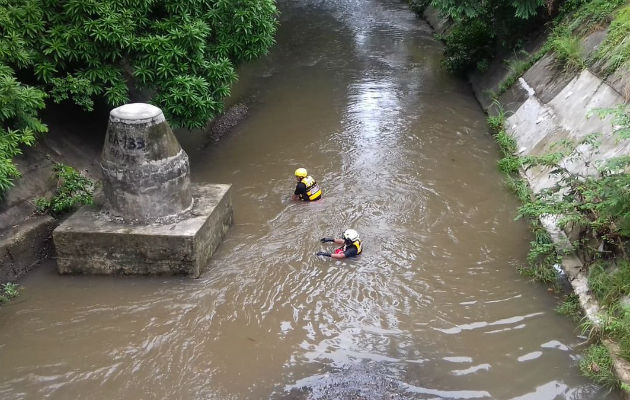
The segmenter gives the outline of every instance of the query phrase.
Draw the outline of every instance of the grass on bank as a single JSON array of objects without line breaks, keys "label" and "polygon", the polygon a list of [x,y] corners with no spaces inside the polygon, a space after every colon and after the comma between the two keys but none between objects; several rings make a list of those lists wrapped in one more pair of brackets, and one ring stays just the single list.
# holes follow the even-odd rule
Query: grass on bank
[{"label": "grass on bank", "polygon": [[566,70],[564,71],[577,72],[584,68],[585,64],[581,51],[580,37],[574,35],[568,27],[564,26],[561,26],[553,31],[549,38],[550,43],[549,47],[554,53],[556,62]]},{"label": "grass on bank", "polygon": [[615,18],[610,25],[608,34],[605,40],[600,46],[590,62],[606,76],[611,74],[620,68],[626,70],[630,70],[630,63],[629,59],[630,55],[630,5],[627,5],[618,11]]},{"label": "grass on bank", "polygon": [[584,319],[584,313],[580,304],[578,296],[574,293],[570,293],[565,295],[561,302],[560,302],[556,308],[556,310],[559,314],[564,315],[571,319],[574,323],[578,323]]},{"label": "grass on bank", "polygon": [[[557,60],[565,69],[574,71],[593,66],[604,76],[608,76],[630,59],[630,7],[625,0],[592,0],[583,2],[574,10],[563,13],[557,20],[549,37],[549,50],[553,51]],[[609,25],[609,31],[604,41],[593,56],[588,59],[583,59],[580,47],[580,40],[592,32],[605,29]]]},{"label": "grass on bank", "polygon": [[625,360],[630,360],[630,304],[624,301],[630,294],[630,262],[626,260],[621,260],[615,263],[604,261],[597,262],[589,268],[588,281],[590,289],[602,306],[601,321],[601,327],[594,333],[601,334],[614,340],[620,347],[620,354]]},{"label": "grass on bank", "polygon": [[613,362],[607,348],[601,344],[598,344],[591,346],[586,350],[582,359],[580,360],[579,365],[580,371],[598,384],[608,387],[616,387],[621,388],[621,384],[613,371]]}]

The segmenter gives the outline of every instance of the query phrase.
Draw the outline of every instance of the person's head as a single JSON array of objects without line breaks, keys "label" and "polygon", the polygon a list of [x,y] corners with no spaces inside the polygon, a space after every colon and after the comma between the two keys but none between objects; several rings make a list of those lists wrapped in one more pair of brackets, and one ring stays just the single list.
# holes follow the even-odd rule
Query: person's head
[{"label": "person's head", "polygon": [[307,177],[308,175],[307,170],[304,168],[297,168],[294,174],[297,180],[299,181],[302,179]]},{"label": "person's head", "polygon": [[357,231],[353,229],[347,229],[343,232],[342,237],[342,239],[347,243],[345,244],[350,244],[356,241],[361,240]]}]

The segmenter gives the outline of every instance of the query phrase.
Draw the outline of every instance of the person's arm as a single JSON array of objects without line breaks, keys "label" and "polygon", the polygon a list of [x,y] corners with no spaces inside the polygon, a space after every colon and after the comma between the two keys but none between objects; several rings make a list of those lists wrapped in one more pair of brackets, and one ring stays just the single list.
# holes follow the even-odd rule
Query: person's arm
[{"label": "person's arm", "polygon": [[331,242],[337,244],[343,244],[346,242],[342,239],[338,238],[330,238],[325,237],[320,239],[320,240],[322,243]]},{"label": "person's arm", "polygon": [[304,183],[300,182],[298,182],[296,186],[296,188],[292,197],[292,200],[301,200],[301,195],[305,195],[306,193],[306,186]]}]

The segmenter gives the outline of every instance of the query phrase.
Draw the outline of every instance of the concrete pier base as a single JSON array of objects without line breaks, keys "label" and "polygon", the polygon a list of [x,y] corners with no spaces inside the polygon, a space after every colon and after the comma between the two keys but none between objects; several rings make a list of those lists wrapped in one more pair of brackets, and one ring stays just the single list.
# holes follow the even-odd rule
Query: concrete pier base
[{"label": "concrete pier base", "polygon": [[232,223],[233,215],[230,185],[217,185],[190,185],[194,203],[192,209],[171,222],[134,225],[120,222],[113,219],[104,212],[94,207],[83,207],[53,231],[53,236],[57,252],[58,271],[62,274],[120,274],[157,275],[184,274],[197,278],[204,269]]}]

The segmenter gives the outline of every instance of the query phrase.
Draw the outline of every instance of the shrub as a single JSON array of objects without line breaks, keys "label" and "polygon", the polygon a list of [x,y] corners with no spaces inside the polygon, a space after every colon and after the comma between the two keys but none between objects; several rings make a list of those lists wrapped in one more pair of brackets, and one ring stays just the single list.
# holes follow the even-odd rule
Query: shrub
[{"label": "shrub", "polygon": [[565,297],[561,303],[557,306],[556,311],[561,314],[567,316],[575,322],[579,322],[584,316],[584,314],[580,304],[578,296],[573,292]]},{"label": "shrub", "polygon": [[8,67],[0,64],[0,198],[13,184],[13,179],[21,175],[13,162],[13,158],[22,153],[22,146],[29,146],[33,144],[37,134],[46,132],[47,128],[37,117],[38,110],[44,108],[44,93],[38,89],[20,84],[15,78],[12,70]]},{"label": "shrub", "polygon": [[0,304],[5,303],[18,296],[21,290],[20,286],[14,283],[5,283],[0,286]]},{"label": "shrub", "polygon": [[57,180],[58,184],[55,193],[50,199],[41,197],[36,200],[36,208],[39,213],[48,213],[53,216],[57,217],[67,212],[80,205],[92,204],[93,200],[94,183],[71,167],[59,163],[54,166],[54,176]]},{"label": "shrub", "polygon": [[431,2],[431,0],[408,0],[408,2],[412,11],[414,11],[417,15],[422,16],[423,13],[426,8]]},{"label": "shrub", "polygon": [[466,20],[456,23],[450,32],[442,37],[446,46],[443,63],[449,72],[459,74],[476,67],[491,57],[494,34],[489,24],[482,19],[476,19],[472,20]]}]

